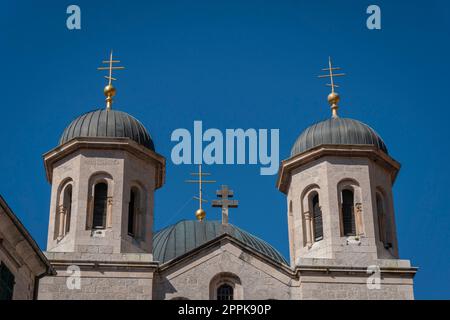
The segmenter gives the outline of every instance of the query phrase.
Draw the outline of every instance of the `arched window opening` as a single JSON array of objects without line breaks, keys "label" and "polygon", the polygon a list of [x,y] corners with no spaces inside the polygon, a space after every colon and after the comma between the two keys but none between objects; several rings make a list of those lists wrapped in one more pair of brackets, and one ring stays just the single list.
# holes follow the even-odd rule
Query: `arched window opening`
[{"label": "arched window opening", "polygon": [[221,285],[217,288],[217,300],[234,300],[234,290],[232,286],[226,283]]},{"label": "arched window opening", "polygon": [[292,215],[293,213],[293,204],[291,199],[289,202],[289,215]]},{"label": "arched window opening", "polygon": [[226,272],[222,272],[215,275],[211,280],[209,285],[210,299],[213,300],[243,300],[243,289],[242,284],[240,278],[236,275],[232,273]]},{"label": "arched window opening", "polygon": [[58,197],[58,203],[56,209],[54,229],[54,239],[60,241],[70,230],[70,225],[72,205],[72,183],[65,183],[63,187],[60,188],[60,193]]},{"label": "arched window opening", "polygon": [[323,221],[321,209],[319,201],[319,186],[314,184],[309,186],[302,192],[301,198],[302,226],[301,224],[303,241],[302,245],[310,249],[314,243],[323,239]]},{"label": "arched window opening", "polygon": [[93,222],[92,227],[95,229],[101,229],[106,228],[107,206],[107,199],[108,201],[107,194],[108,188],[106,183],[102,182],[95,185],[94,190],[94,203],[93,218]]},{"label": "arched window opening", "polygon": [[323,225],[321,208],[319,204],[319,195],[316,193],[312,198],[313,223],[313,227],[314,241],[319,241],[323,239]]},{"label": "arched window opening", "polygon": [[64,196],[64,202],[63,202],[65,214],[64,217],[64,234],[67,234],[70,230],[71,213],[72,207],[72,185],[70,185],[65,189]]},{"label": "arched window opening", "polygon": [[354,209],[354,194],[352,190],[346,189],[342,191],[342,204],[343,232],[344,236],[352,236],[356,235],[356,229]]},{"label": "arched window opening", "polygon": [[139,200],[138,192],[137,190],[133,188],[130,192],[130,199],[128,209],[128,234],[134,237],[139,235],[138,230],[138,224]]}]

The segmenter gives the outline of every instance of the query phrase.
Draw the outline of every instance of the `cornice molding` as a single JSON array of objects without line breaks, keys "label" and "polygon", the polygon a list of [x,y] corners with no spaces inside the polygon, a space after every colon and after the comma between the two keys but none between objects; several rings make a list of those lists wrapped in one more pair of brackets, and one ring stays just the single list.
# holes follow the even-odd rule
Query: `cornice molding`
[{"label": "cornice molding", "polygon": [[53,171],[53,167],[55,163],[76,151],[81,149],[104,150],[123,150],[128,152],[145,161],[156,165],[156,169],[155,183],[156,189],[160,188],[164,184],[165,178],[165,158],[161,155],[151,150],[140,145],[134,141],[128,138],[92,137],[84,137],[80,138],[75,138],[49,151],[43,155],[44,164],[47,180],[51,184]]},{"label": "cornice molding", "polygon": [[287,195],[291,177],[291,172],[295,169],[323,157],[330,156],[345,157],[350,158],[359,157],[368,158],[386,168],[390,173],[392,184],[394,183],[401,166],[400,163],[395,160],[387,154],[372,146],[360,145],[321,145],[302,153],[281,161],[276,184],[276,185],[279,190]]}]

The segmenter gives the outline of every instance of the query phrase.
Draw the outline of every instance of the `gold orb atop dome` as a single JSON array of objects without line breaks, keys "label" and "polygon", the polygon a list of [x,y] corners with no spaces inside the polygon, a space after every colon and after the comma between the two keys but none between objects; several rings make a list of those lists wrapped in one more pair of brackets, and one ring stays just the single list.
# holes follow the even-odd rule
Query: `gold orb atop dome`
[{"label": "gold orb atop dome", "polygon": [[195,213],[196,218],[201,221],[205,218],[206,214],[206,212],[202,209],[198,209]]},{"label": "gold orb atop dome", "polygon": [[333,92],[328,95],[328,101],[330,105],[337,105],[339,101],[340,98],[338,93],[334,92]]},{"label": "gold orb atop dome", "polygon": [[115,96],[116,92],[116,91],[115,87],[111,84],[107,84],[109,85],[105,86],[104,91],[105,96],[110,97]]}]

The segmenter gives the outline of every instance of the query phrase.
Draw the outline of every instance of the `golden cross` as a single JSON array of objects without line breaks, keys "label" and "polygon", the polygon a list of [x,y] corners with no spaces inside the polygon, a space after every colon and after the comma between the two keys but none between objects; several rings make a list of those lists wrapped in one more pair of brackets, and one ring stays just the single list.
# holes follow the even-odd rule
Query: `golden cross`
[{"label": "golden cross", "polygon": [[202,166],[203,165],[199,164],[199,171],[195,173],[191,173],[191,175],[196,176],[198,176],[198,180],[185,180],[185,182],[190,183],[198,183],[199,189],[199,196],[194,196],[193,198],[199,201],[199,208],[196,213],[197,219],[199,220],[203,220],[205,216],[205,212],[202,208],[202,204],[203,202],[207,202],[207,200],[203,199],[203,192],[202,187],[204,183],[214,183],[217,181],[211,180],[204,180],[203,177],[205,176],[209,176],[212,174],[208,173],[202,172]]},{"label": "golden cross", "polygon": [[113,66],[114,63],[120,63],[120,61],[118,60],[113,60],[113,51],[111,51],[109,60],[103,61],[101,62],[104,64],[108,64],[108,66],[106,67],[99,67],[96,69],[101,70],[108,70],[108,76],[105,76],[106,79],[108,79],[108,83],[105,87],[104,89],[104,93],[107,98],[106,99],[106,104],[107,110],[111,109],[112,101],[113,101],[112,97],[116,94],[116,89],[112,86],[112,81],[117,79],[112,77],[112,71],[115,70],[119,70],[126,69],[122,66]]},{"label": "golden cross", "polygon": [[334,77],[346,76],[345,75],[344,73],[338,73],[334,74],[333,71],[337,70],[341,70],[341,68],[339,67],[333,67],[332,64],[331,57],[329,57],[329,67],[327,68],[322,69],[322,71],[329,71],[329,74],[325,75],[319,75],[318,78],[330,78],[330,84],[326,84],[326,85],[331,87],[332,89],[332,93],[336,92],[335,91],[334,89],[335,87],[339,87],[338,85],[334,83]]},{"label": "golden cross", "polygon": [[342,69],[338,67],[333,67],[332,64],[331,57],[329,57],[329,67],[327,68],[322,69],[322,71],[329,71],[329,74],[324,75],[320,75],[317,77],[322,78],[330,78],[330,84],[326,84],[326,85],[331,87],[331,92],[328,96],[328,101],[331,107],[332,113],[332,118],[338,118],[337,112],[338,108],[338,103],[340,98],[338,93],[335,92],[335,87],[339,87],[334,81],[334,77],[346,76],[345,75],[344,73],[333,73],[333,71]]}]

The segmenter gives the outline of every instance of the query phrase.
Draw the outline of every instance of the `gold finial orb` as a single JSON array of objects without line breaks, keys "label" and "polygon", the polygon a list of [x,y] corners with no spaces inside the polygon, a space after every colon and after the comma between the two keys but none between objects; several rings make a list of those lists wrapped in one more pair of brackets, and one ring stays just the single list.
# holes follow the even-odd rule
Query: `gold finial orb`
[{"label": "gold finial orb", "polygon": [[116,91],[115,87],[112,84],[108,84],[108,85],[104,87],[104,93],[106,97],[111,97],[115,96],[116,92]]},{"label": "gold finial orb", "polygon": [[330,105],[337,105],[340,99],[340,97],[338,93],[334,92],[333,92],[328,95],[328,101]]},{"label": "gold finial orb", "polygon": [[206,214],[206,212],[202,209],[198,209],[195,213],[196,218],[200,221],[201,221],[205,218]]}]

